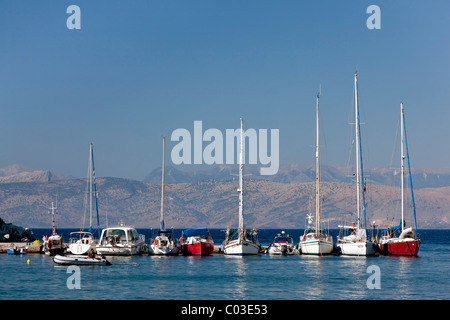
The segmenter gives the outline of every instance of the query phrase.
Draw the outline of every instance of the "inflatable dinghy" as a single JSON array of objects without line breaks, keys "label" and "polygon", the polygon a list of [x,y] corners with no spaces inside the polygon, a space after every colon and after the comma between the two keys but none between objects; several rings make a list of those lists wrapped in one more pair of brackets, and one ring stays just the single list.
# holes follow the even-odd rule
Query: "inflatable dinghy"
[{"label": "inflatable dinghy", "polygon": [[65,265],[111,265],[111,263],[104,258],[103,257],[99,257],[91,258],[87,256],[79,255],[56,255],[53,257],[53,261],[58,264]]}]

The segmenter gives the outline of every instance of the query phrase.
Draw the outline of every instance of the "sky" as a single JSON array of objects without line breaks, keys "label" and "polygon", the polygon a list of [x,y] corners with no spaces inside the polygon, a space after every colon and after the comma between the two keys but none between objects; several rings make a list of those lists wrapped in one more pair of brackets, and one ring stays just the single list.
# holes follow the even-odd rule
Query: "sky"
[{"label": "sky", "polygon": [[[161,166],[161,137],[166,136],[166,165],[171,165],[170,150],[178,143],[169,140],[173,131],[181,127],[193,133],[194,121],[202,120],[203,130],[214,128],[222,131],[239,128],[241,116],[245,119],[245,129],[279,129],[279,163],[312,163],[314,139],[316,95],[320,87],[321,156],[324,164],[346,163],[353,115],[353,76],[358,71],[359,99],[361,109],[363,144],[366,166],[390,165],[400,111],[400,102],[404,102],[411,159],[414,166],[436,167],[449,166],[450,106],[450,2],[446,0],[424,1],[343,1],[191,0],[151,1],[24,0],[0,2],[0,168],[17,163],[30,168],[79,177],[86,177],[90,142],[94,144],[97,177],[119,177],[141,180],[154,169]],[[381,29],[369,29],[365,23],[372,14],[365,11],[372,4],[380,7]],[[67,29],[67,21],[73,15],[66,8],[76,4],[81,10],[81,29]],[[196,165],[179,165],[179,169],[192,170]]]}]

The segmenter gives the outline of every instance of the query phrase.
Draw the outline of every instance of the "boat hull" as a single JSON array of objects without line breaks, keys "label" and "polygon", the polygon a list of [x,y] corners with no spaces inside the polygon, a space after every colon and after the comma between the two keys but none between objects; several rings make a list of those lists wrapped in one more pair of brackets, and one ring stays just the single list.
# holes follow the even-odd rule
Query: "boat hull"
[{"label": "boat hull", "polygon": [[44,240],[44,246],[43,244],[44,249],[43,249],[45,254],[47,255],[51,255],[52,256],[58,254],[63,254],[65,250],[65,246],[64,246],[62,237],[56,234],[53,234],[53,235]]},{"label": "boat hull", "polygon": [[53,261],[58,264],[65,265],[111,265],[111,263],[104,258],[91,258],[86,256],[72,255],[65,256],[61,255],[56,255],[53,257]]},{"label": "boat hull", "polygon": [[122,224],[120,226],[103,229],[99,242],[96,246],[96,250],[98,254],[103,255],[139,255],[143,253],[146,249],[145,236],[138,233],[136,229],[132,227],[127,227]]},{"label": "boat hull", "polygon": [[356,242],[338,242],[336,246],[340,249],[340,253],[343,255],[360,256],[368,256],[375,255],[376,253],[376,244],[372,242],[358,241]]},{"label": "boat hull", "polygon": [[170,239],[173,239],[171,235],[169,237],[165,234],[156,237],[155,239],[151,240],[148,246],[148,253],[151,255],[178,255],[179,253],[179,248],[176,242]]},{"label": "boat hull", "polygon": [[182,251],[184,255],[209,255],[213,252],[214,248],[214,242],[208,241],[198,241],[196,242],[182,245]]},{"label": "boat hull", "polygon": [[390,242],[384,243],[380,243],[379,248],[380,246],[380,253],[383,255],[406,256],[417,256],[419,252],[420,244],[420,240],[414,239],[405,239],[403,240],[397,240]]},{"label": "boat hull", "polygon": [[291,245],[277,244],[279,245],[272,245],[267,251],[268,254],[273,255],[291,255],[295,254],[295,248]]},{"label": "boat hull", "polygon": [[7,253],[10,254],[15,255],[19,254],[23,254],[27,253],[27,249],[25,248],[7,248]]},{"label": "boat hull", "polygon": [[73,254],[81,255],[88,254],[90,250],[91,249],[92,249],[96,250],[96,246],[95,243],[87,244],[74,243],[69,245],[69,251]]},{"label": "boat hull", "polygon": [[259,245],[253,242],[247,241],[245,240],[241,242],[238,240],[233,240],[224,246],[224,254],[229,255],[236,255],[240,256],[247,255],[257,255],[259,252]]},{"label": "boat hull", "polygon": [[330,254],[333,252],[334,246],[332,240],[331,242],[326,240],[319,239],[317,240],[313,240],[301,241],[300,244],[301,252],[302,254],[319,255],[325,255]]},{"label": "boat hull", "polygon": [[149,244],[148,253],[151,255],[178,255],[179,253],[179,248],[170,246],[170,247],[151,244],[150,246]]},{"label": "boat hull", "polygon": [[116,245],[116,246],[106,245],[100,246],[99,244],[96,248],[97,253],[101,255],[138,255],[143,253],[144,251],[144,246],[143,244],[141,245],[128,245],[120,246]]}]

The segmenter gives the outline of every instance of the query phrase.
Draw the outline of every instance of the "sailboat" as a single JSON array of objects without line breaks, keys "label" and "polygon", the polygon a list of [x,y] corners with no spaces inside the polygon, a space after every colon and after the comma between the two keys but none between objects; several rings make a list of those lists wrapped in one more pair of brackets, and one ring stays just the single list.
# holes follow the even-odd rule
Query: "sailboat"
[{"label": "sailboat", "polygon": [[[417,227],[414,197],[408,149],[405,125],[405,118],[404,113],[403,104],[402,102],[400,107],[401,111],[401,168],[401,218],[399,226],[388,228],[384,231],[384,235],[380,240],[379,245],[381,254],[386,255],[417,256],[418,254],[421,241],[420,237],[416,234]],[[415,228],[411,227],[406,228],[404,217],[405,208],[404,185],[405,157],[407,160],[412,204]],[[396,232],[400,232],[400,236],[396,237]]]},{"label": "sailboat", "polygon": [[62,236],[58,235],[56,231],[56,229],[55,216],[57,207],[56,206],[55,207],[53,202],[51,202],[51,207],[49,210],[50,215],[51,213],[52,219],[52,233],[50,237],[44,236],[43,239],[43,250],[46,255],[49,255],[62,254],[65,250]]},{"label": "sailboat", "polygon": [[226,255],[254,255],[258,254],[260,250],[260,246],[256,236],[257,231],[253,229],[249,232],[247,232],[244,222],[244,196],[243,173],[244,167],[243,138],[244,133],[243,130],[243,118],[241,118],[240,145],[239,175],[239,189],[237,190],[239,195],[239,221],[238,230],[230,235],[230,229],[227,229],[226,234],[226,238],[223,244],[223,250]]},{"label": "sailboat", "polygon": [[332,253],[334,248],[332,236],[324,233],[321,229],[321,221],[320,195],[320,191],[319,148],[319,94],[317,95],[316,114],[316,184],[316,219],[314,228],[312,225],[312,216],[308,214],[308,224],[304,231],[304,235],[300,237],[299,246],[302,254],[324,255]]},{"label": "sailboat", "polygon": [[95,199],[95,206],[97,218],[97,237],[99,234],[99,222],[98,207],[96,187],[95,178],[94,157],[93,152],[93,145],[91,142],[90,147],[88,167],[88,180],[89,200],[90,210],[89,208],[90,217],[89,224],[89,228],[86,232],[81,230],[79,231],[70,233],[69,250],[72,254],[82,255],[87,254],[92,250],[96,251],[96,240],[94,239],[93,220],[93,215],[94,197]]},{"label": "sailboat", "polygon": [[[355,108],[355,143],[356,151],[355,155],[356,161],[356,211],[356,221],[349,226],[344,225],[340,225],[341,231],[338,236],[336,245],[340,250],[341,254],[346,255],[352,255],[363,256],[374,255],[377,245],[367,236],[366,227],[366,215],[365,192],[366,188],[362,186],[363,176],[363,169],[361,143],[360,124],[359,112],[358,95],[357,74],[356,71],[354,76]],[[363,215],[361,218],[361,208]],[[351,233],[348,235],[345,233]]]},{"label": "sailboat", "polygon": [[164,200],[165,178],[165,137],[163,137],[163,152],[162,175],[162,180],[161,203],[161,218],[160,220],[161,224],[161,228],[158,232],[158,235],[154,238],[150,239],[148,246],[148,253],[152,255],[178,255],[180,250],[176,238],[174,237],[173,230],[165,230],[164,211]]}]

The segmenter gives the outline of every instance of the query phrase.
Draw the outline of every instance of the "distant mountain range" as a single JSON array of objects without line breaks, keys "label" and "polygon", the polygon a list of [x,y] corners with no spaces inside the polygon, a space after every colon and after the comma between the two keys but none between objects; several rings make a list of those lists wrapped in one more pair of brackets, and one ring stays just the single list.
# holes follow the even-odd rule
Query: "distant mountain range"
[{"label": "distant mountain range", "polygon": [[[236,174],[238,170],[237,166],[212,166],[207,169],[191,171],[183,171],[166,165],[165,175],[166,183],[189,183],[210,180],[231,180],[236,179]],[[285,183],[291,183],[310,182],[315,180],[315,169],[312,165],[298,164],[281,165],[277,174],[272,176],[261,176],[259,173],[259,167],[254,165],[247,165],[245,168],[245,173],[249,179],[256,180],[262,180]],[[428,188],[434,188],[450,186],[450,167],[444,168],[415,168],[412,175],[414,186],[415,189]],[[368,184],[377,184],[391,186],[398,184],[399,178],[399,168],[394,168],[381,167],[377,168],[365,168],[365,174]],[[321,165],[321,181],[328,182],[351,182],[355,173],[353,169],[342,165],[333,165],[333,166]],[[161,183],[161,168],[156,168],[144,178],[143,182]]]},{"label": "distant mountain range", "polygon": [[[219,180],[232,181],[237,179],[237,175],[238,169],[237,165],[221,166],[217,165],[202,169],[189,171],[181,170],[171,166],[166,166],[165,177],[167,184],[182,183],[189,183],[212,180]],[[285,164],[280,166],[278,173],[272,176],[261,176],[259,172],[259,166],[251,165],[245,165],[245,175],[247,179],[268,181],[284,183],[291,183],[312,182],[315,178],[315,170],[313,166],[302,164]],[[17,164],[0,169],[0,183],[25,182],[47,182],[76,179],[76,178],[59,174],[46,170],[35,170]],[[437,188],[450,186],[450,167],[442,168],[414,168],[412,178],[415,189],[430,188]],[[389,186],[394,186],[399,184],[399,168],[378,167],[376,168],[365,168],[365,175],[368,184],[377,184]],[[351,182],[354,174],[354,169],[341,165],[321,165],[321,181],[328,182]],[[161,166],[151,172],[142,180],[145,182],[161,184]]]},{"label": "distant mountain range", "polygon": [[[53,200],[58,202],[57,227],[77,227],[87,226],[86,195],[86,179],[67,179],[47,171],[27,170],[17,166],[0,169],[0,219],[28,228],[51,227],[51,218],[47,210]],[[166,227],[181,228],[204,226],[212,228],[223,228],[237,225],[238,205],[236,167],[223,166],[192,172],[184,172],[171,167],[166,167]],[[246,166],[245,172],[252,174],[245,177],[245,218],[247,227],[268,228],[304,228],[306,214],[314,211],[312,198],[314,194],[313,168],[302,165],[281,166],[277,176],[260,176],[256,167]],[[158,228],[160,214],[161,170],[156,169],[146,177],[145,182],[119,178],[97,178],[97,187],[101,227],[121,222],[143,228]],[[414,178],[418,228],[450,228],[450,196],[449,173],[443,170],[424,170]],[[333,229],[346,220],[351,222],[355,210],[354,185],[342,166],[323,167],[321,188],[324,223]],[[374,221],[381,226],[399,223],[399,187],[387,183],[395,178],[391,170],[378,168],[366,171],[370,173],[367,183],[367,223]]]},{"label": "distant mountain range", "polygon": [[47,170],[36,170],[28,168],[18,164],[14,164],[7,167],[0,169],[0,183],[25,182],[48,182],[58,180],[67,179],[71,178],[65,176],[54,174]]}]

